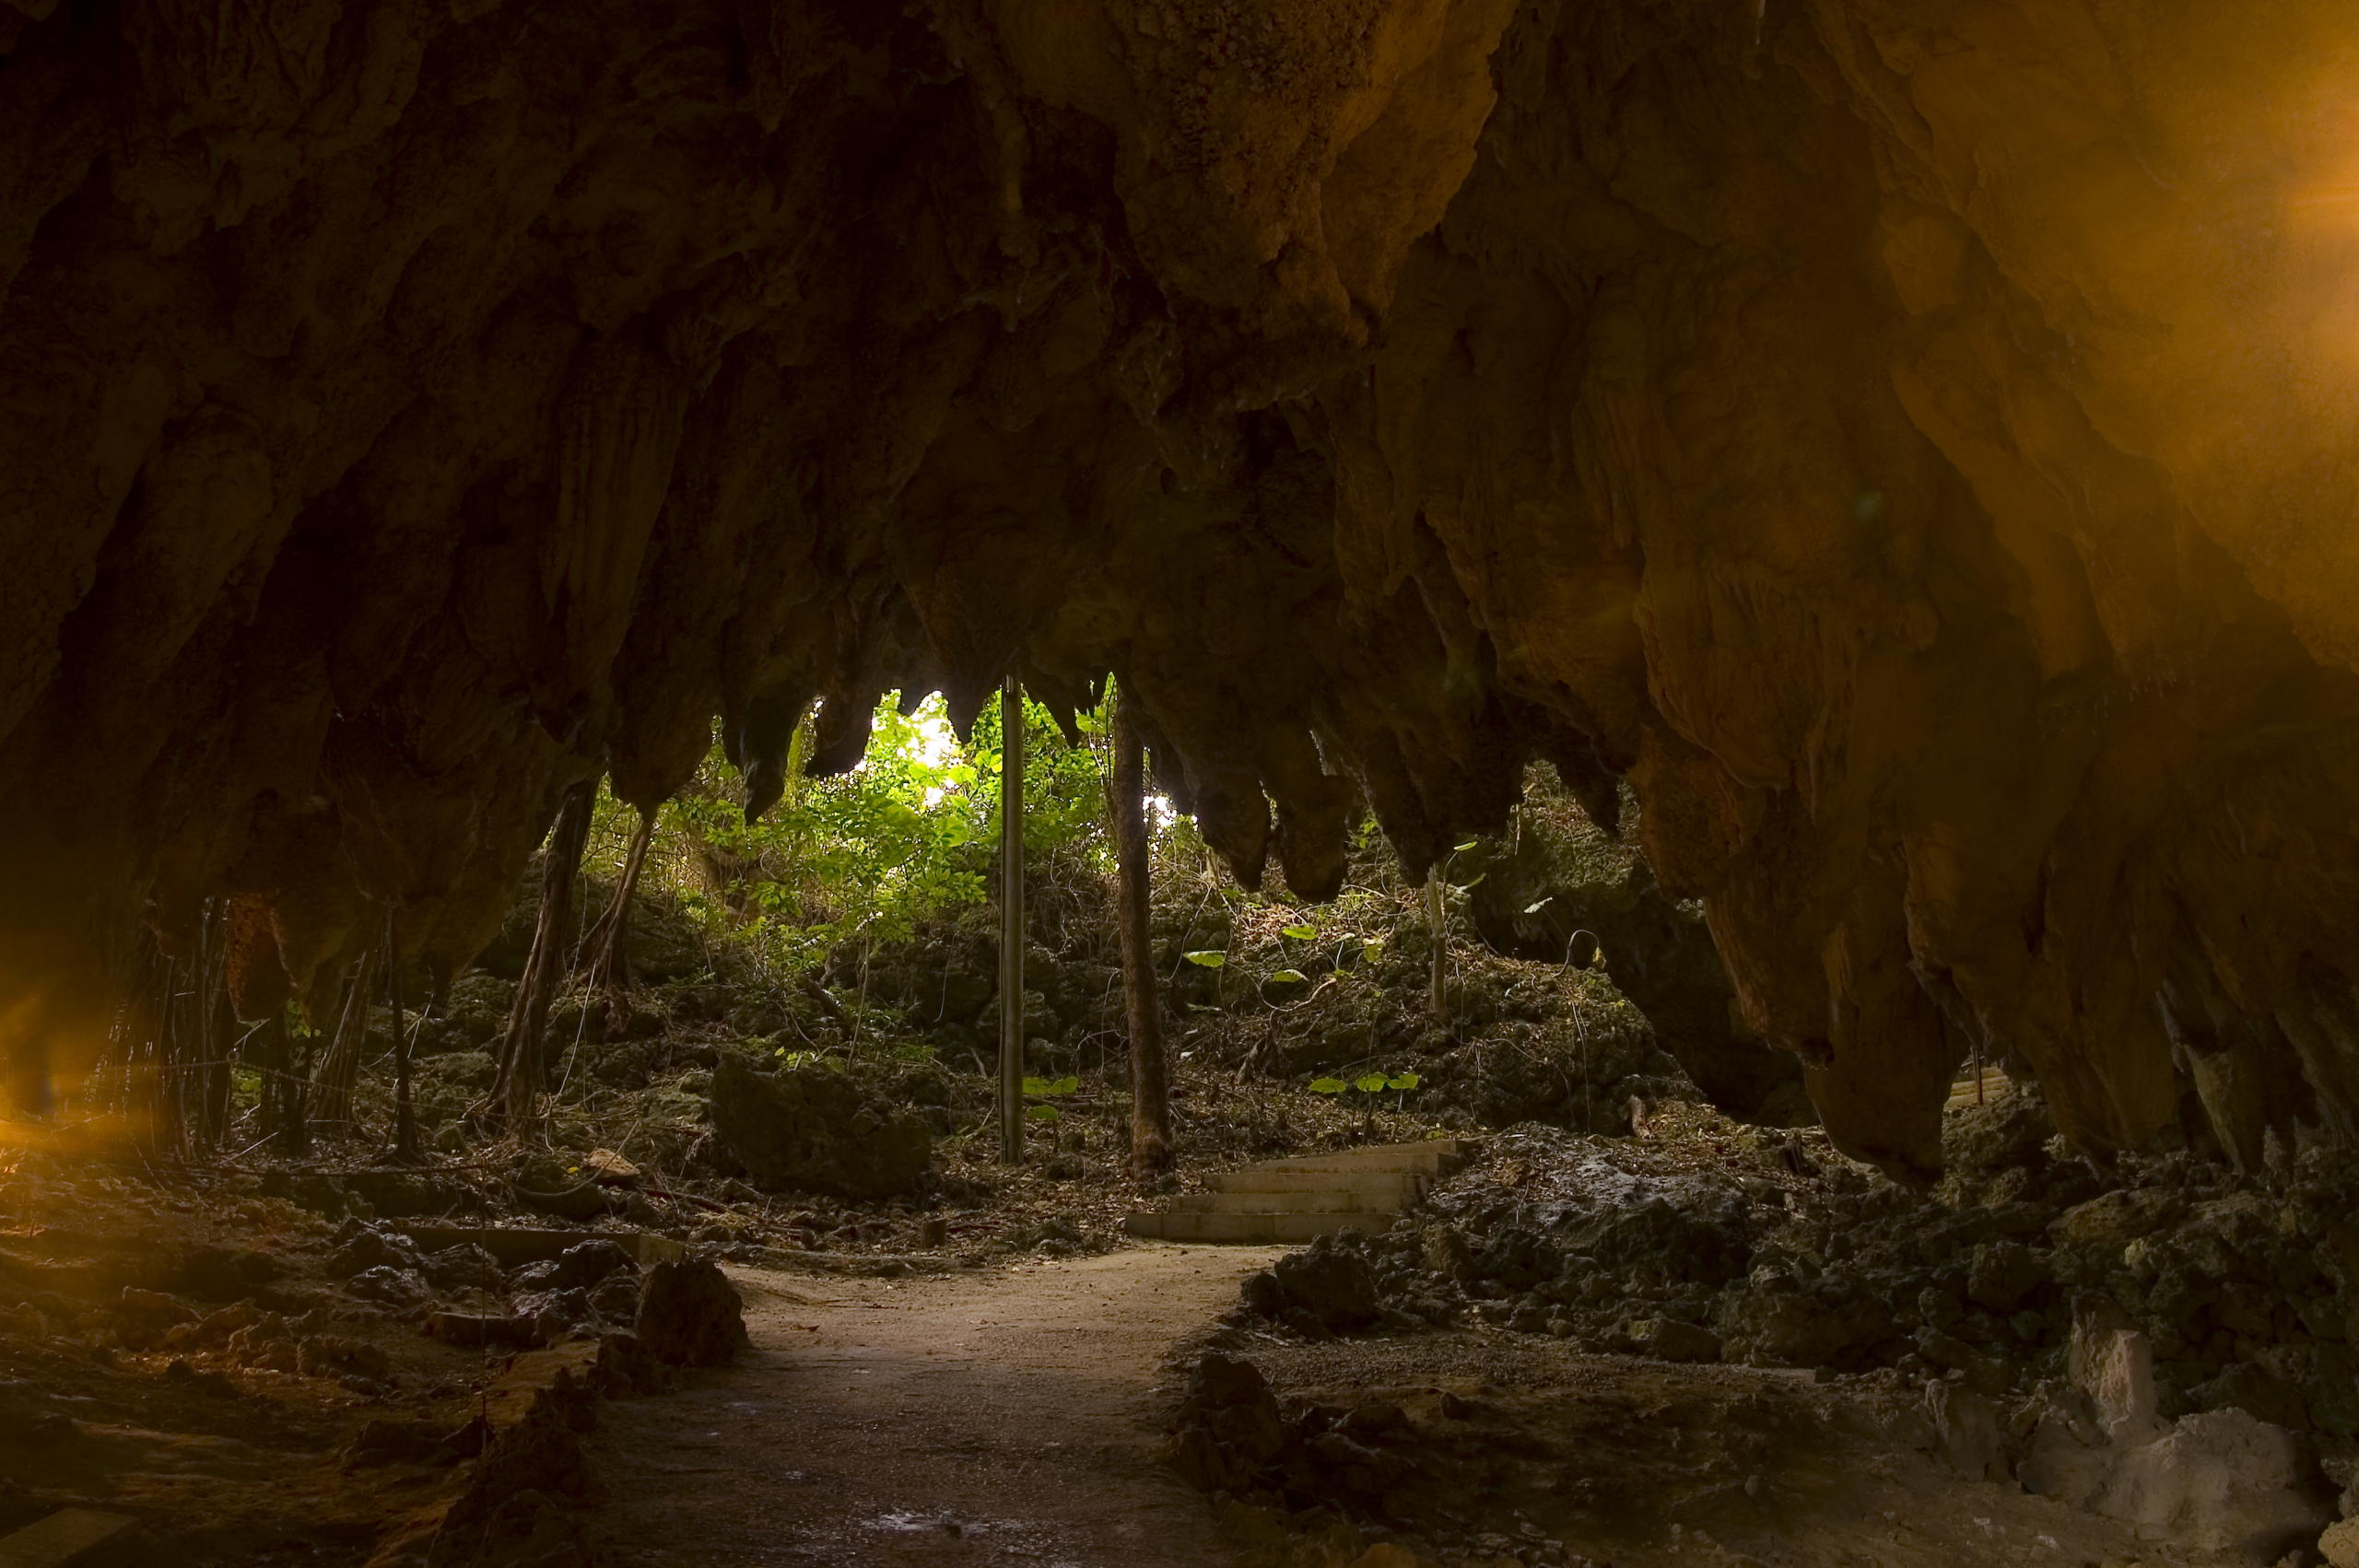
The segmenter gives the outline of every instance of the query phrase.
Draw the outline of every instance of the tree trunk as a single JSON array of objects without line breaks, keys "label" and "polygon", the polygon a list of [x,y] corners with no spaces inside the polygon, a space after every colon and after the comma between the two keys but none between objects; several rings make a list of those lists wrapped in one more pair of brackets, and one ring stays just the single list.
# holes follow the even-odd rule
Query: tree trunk
[{"label": "tree trunk", "polygon": [[389,905],[385,945],[386,979],[392,1027],[395,1094],[395,1162],[413,1165],[421,1162],[414,1105],[409,1037],[401,987],[401,954],[398,945],[395,912]]},{"label": "tree trunk", "polygon": [[1118,923],[1126,1005],[1133,1096],[1131,1136],[1133,1175],[1144,1179],[1171,1169],[1172,1156],[1168,1091],[1168,1065],[1160,1027],[1156,977],[1151,944],[1149,839],[1144,807],[1145,790],[1143,743],[1131,716],[1131,696],[1119,693],[1112,714],[1110,808],[1117,862]]},{"label": "tree trunk", "polygon": [[540,908],[530,954],[509,1015],[499,1079],[493,1090],[494,1112],[511,1133],[525,1134],[536,1124],[545,1071],[541,1047],[549,1003],[567,965],[565,949],[572,923],[573,899],[579,865],[584,848],[596,787],[594,778],[574,785],[566,792],[546,852]]},{"label": "tree trunk", "polygon": [[632,840],[613,898],[585,941],[592,956],[587,975],[589,986],[612,998],[630,984],[628,946],[630,908],[656,825],[656,813],[643,812]]},{"label": "tree trunk", "polygon": [[298,1156],[307,1149],[309,1141],[304,1107],[304,1084],[293,1054],[293,1043],[287,1024],[286,1003],[274,1007],[259,1027],[252,1057],[260,1080],[258,1117],[260,1133],[282,1153]]},{"label": "tree trunk", "polygon": [[366,1037],[370,989],[373,979],[373,950],[361,954],[347,978],[334,1035],[314,1074],[313,1119],[320,1124],[348,1130],[352,1120],[352,1102]]},{"label": "tree trunk", "polygon": [[208,899],[193,963],[191,1010],[196,1024],[199,1113],[196,1132],[196,1146],[205,1152],[218,1151],[227,1142],[233,1077],[229,1058],[235,1026],[226,972],[226,900]]}]

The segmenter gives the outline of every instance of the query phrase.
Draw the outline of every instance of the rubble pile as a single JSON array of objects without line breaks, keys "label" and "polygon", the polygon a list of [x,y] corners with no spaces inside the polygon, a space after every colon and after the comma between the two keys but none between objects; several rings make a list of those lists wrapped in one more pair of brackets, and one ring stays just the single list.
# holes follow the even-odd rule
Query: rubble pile
[{"label": "rubble pile", "polygon": [[[2359,1365],[2351,1345],[2359,1182],[2322,1149],[2271,1158],[2247,1174],[2187,1148],[2096,1164],[2056,1141],[2034,1090],[1947,1113],[1948,1176],[1928,1192],[1897,1186],[1835,1154],[1817,1134],[1738,1127],[1698,1106],[1634,1106],[1640,1136],[1615,1140],[1526,1126],[1491,1138],[1480,1156],[1383,1236],[1332,1236],[1248,1282],[1238,1319],[1306,1335],[1459,1325],[1554,1337],[1590,1351],[1678,1363],[1817,1368],[1823,1380],[1854,1383],[1908,1445],[1942,1453],[1965,1475],[2009,1479],[2165,1534],[2230,1547],[2324,1522],[2318,1469],[2343,1480],[2359,1455]],[[1379,1305],[1357,1322],[1315,1310],[1288,1280],[1364,1277]]]}]

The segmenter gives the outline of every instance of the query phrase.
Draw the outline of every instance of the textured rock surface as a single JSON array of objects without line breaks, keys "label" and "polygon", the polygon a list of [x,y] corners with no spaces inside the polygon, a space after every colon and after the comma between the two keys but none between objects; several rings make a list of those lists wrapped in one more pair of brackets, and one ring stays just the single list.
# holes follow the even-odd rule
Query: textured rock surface
[{"label": "textured rock surface", "polygon": [[758,1182],[855,1199],[892,1197],[912,1191],[931,1165],[932,1141],[927,1124],[913,1113],[873,1098],[845,1073],[820,1067],[777,1073],[757,1071],[734,1053],[724,1053],[713,1075],[711,1106],[715,1134],[727,1150]]},{"label": "textured rock surface", "polygon": [[412,948],[450,965],[482,945],[561,788],[601,766],[640,802],[679,782],[721,712],[758,784],[804,703],[827,697],[820,766],[847,766],[874,692],[939,683],[969,712],[1005,666],[1061,699],[1111,668],[1140,695],[1165,780],[1245,877],[1273,850],[1298,889],[1332,888],[1352,799],[1370,802],[1414,865],[1501,816],[1532,754],[1591,790],[1626,771],[1663,891],[1703,900],[1751,1032],[1798,1052],[1834,1136],[1902,1174],[1934,1166],[1942,1092],[1968,1036],[2046,1087],[2061,1132],[2091,1145],[2137,1144],[2173,1117],[2183,1064],[2226,1144],[2252,1162],[2301,1121],[2344,1132],[2359,1105],[2353,794],[2359,790],[2359,416],[2351,98],[2359,15],[2336,0],[2245,9],[2166,4],[1430,0],[613,4],[16,4],[0,33],[0,812],[18,835],[0,868],[0,1003],[22,1101],[88,1059],[131,921],[182,942],[203,897],[230,897],[242,1010],[301,993],[393,906]]}]

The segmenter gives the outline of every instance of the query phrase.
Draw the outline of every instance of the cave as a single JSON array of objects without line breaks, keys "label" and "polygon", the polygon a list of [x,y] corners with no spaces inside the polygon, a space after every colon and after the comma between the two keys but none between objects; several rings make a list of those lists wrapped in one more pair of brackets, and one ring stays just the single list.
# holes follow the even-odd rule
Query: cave
[{"label": "cave", "polygon": [[[1797,1076],[1818,1129],[1759,1146],[1907,1197],[2027,1178],[1957,1163],[1960,1085],[2004,1084],[2046,1118],[2012,1164],[2105,1175],[2200,1155],[2223,1193],[2283,1193],[2350,1157],[2359,1091],[2359,11],[2325,0],[708,0],[530,6],[499,0],[5,0],[0,37],[0,1147],[44,1150],[125,1079],[125,1028],[158,1027],[157,974],[218,975],[218,1033],[332,1023],[381,947],[408,965],[408,1007],[452,1013],[572,800],[657,813],[722,743],[754,817],[792,784],[860,768],[883,696],[934,693],[966,736],[1013,681],[1072,731],[1114,683],[1167,801],[1242,889],[1320,907],[1379,854],[1409,888],[1448,880],[1467,844],[1511,842],[1535,778],[1636,853],[1646,911],[1682,945],[1647,1012],[1694,1017],[1747,1108]],[[2263,1346],[2312,1309],[2350,1382],[2338,1260],[2200,1294],[2232,1345]],[[1264,1374],[1219,1362],[1191,1382],[1199,1481],[1246,1497]],[[2104,1274],[2043,1287],[2078,1380],[2171,1352],[2104,1302]],[[1474,913],[1496,947],[1573,940],[1495,888]],[[2158,1199],[2102,1236],[2134,1249],[2195,1224]],[[1938,1397],[1939,1450],[1972,1472],[1978,1420]],[[1378,1538],[1319,1544],[1376,1568],[1420,1560]],[[1430,1432],[1479,1427],[1482,1398],[1443,1391]],[[2359,1426],[2311,1411],[2283,1429],[2331,1448]],[[1961,1301],[1967,1264],[2017,1241],[2002,1230],[1954,1239]],[[2190,1341],[2187,1379],[2258,1363]],[[2183,1419],[2089,1395],[2107,1422]]]}]

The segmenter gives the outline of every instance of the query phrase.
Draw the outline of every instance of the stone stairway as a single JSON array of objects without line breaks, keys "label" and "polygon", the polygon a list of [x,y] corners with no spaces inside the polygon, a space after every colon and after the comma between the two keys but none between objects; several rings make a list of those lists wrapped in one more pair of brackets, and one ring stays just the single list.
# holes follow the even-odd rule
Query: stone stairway
[{"label": "stone stairway", "polygon": [[1208,1178],[1209,1192],[1175,1198],[1157,1209],[1131,1214],[1125,1227],[1130,1235],[1177,1241],[1291,1244],[1345,1228],[1379,1232],[1472,1152],[1469,1145],[1458,1140],[1432,1140],[1419,1142],[1375,1146],[1282,1160],[1219,1174]]}]

